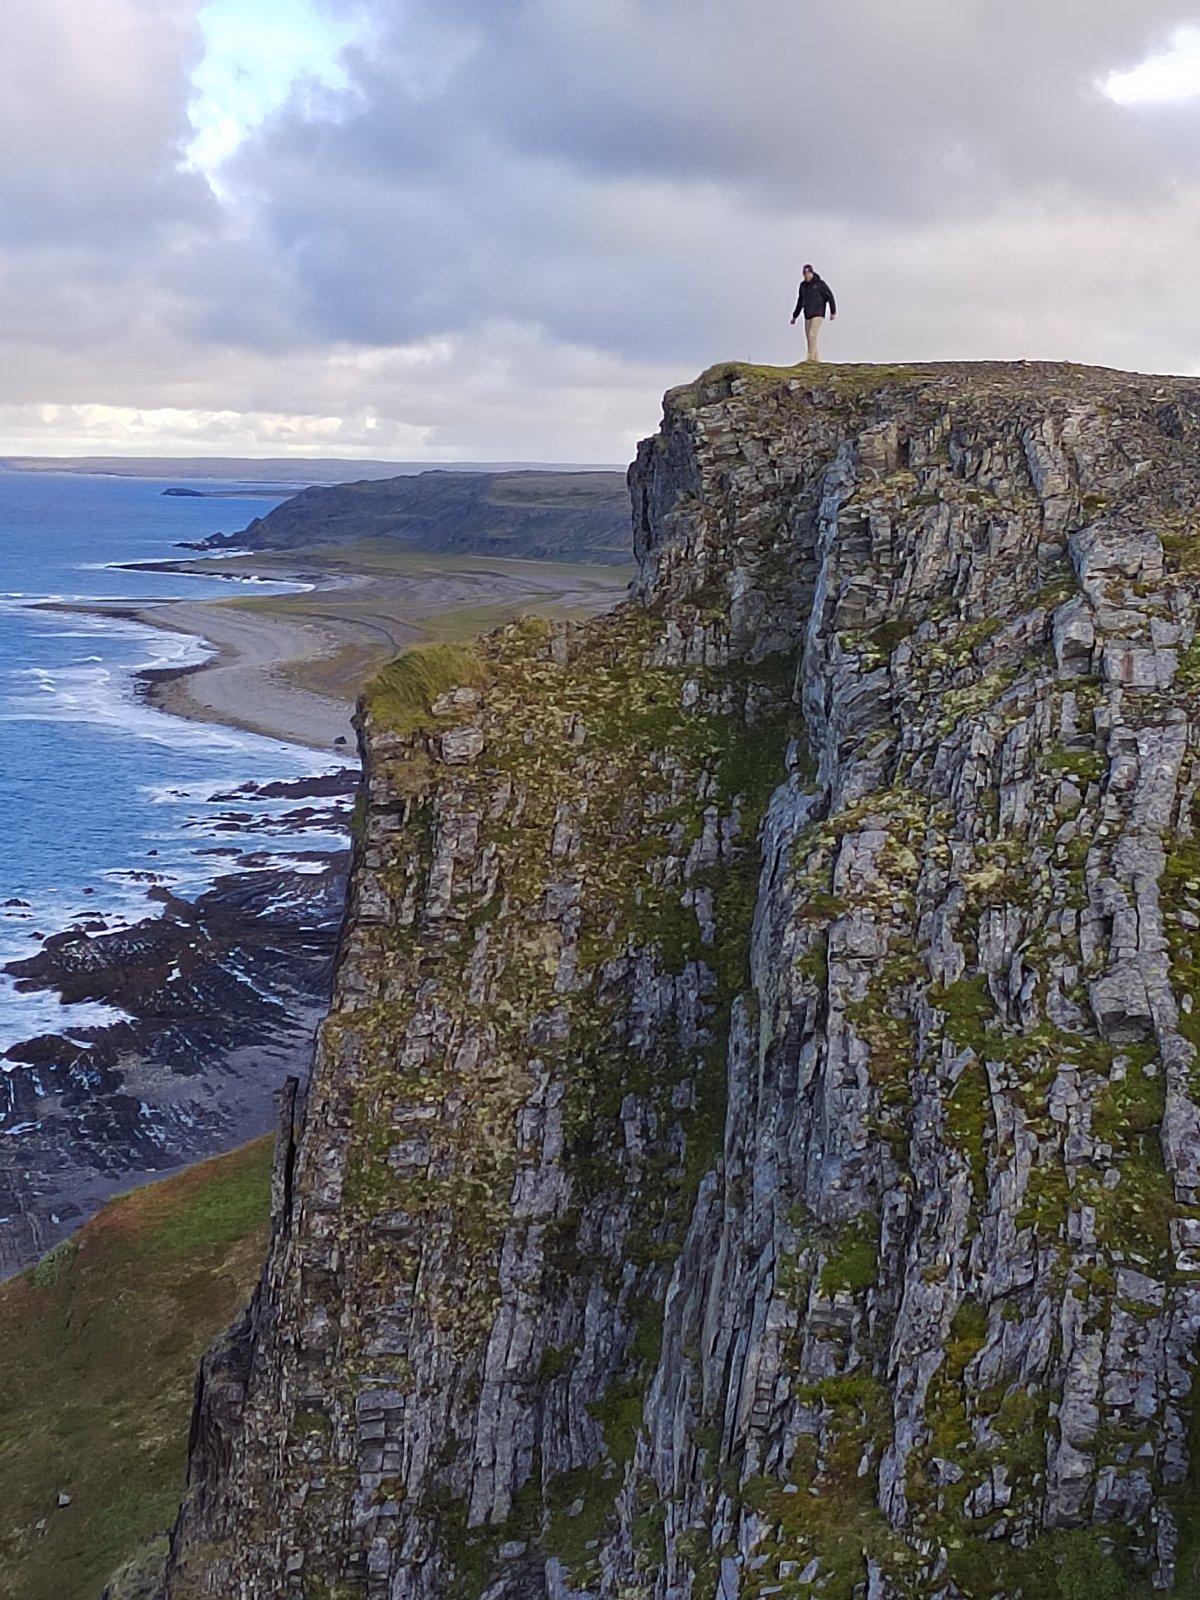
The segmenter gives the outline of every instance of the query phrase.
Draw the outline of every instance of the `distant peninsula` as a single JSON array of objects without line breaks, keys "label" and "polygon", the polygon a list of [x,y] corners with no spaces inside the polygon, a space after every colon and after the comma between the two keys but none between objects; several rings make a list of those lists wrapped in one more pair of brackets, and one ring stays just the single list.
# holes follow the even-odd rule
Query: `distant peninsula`
[{"label": "distant peninsula", "polygon": [[619,565],[628,561],[631,542],[629,502],[624,473],[608,470],[459,472],[435,471],[305,489],[239,532],[211,536],[190,548],[286,551],[340,546],[384,538],[407,550]]},{"label": "distant peninsula", "polygon": [[216,488],[202,489],[180,486],[172,486],[160,491],[164,497],[196,499],[267,499],[280,500],[291,496],[291,488],[250,485],[233,488]]}]

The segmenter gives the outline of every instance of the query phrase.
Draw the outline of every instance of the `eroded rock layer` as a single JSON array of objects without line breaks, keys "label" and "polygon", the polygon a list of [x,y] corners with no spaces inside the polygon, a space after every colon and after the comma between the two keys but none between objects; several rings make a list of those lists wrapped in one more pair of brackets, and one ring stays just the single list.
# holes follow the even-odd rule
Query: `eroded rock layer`
[{"label": "eroded rock layer", "polygon": [[317,1600],[567,1600],[573,1595],[738,1600],[772,1596],[1100,1596],[1191,1581],[1193,1375],[1200,1324],[1200,1143],[1193,994],[1200,956],[1196,609],[1200,570],[1200,385],[1068,368],[979,366],[794,372],[723,368],[668,396],[662,428],[631,469],[640,593],[614,616],[578,626],[516,625],[445,661],[445,684],[396,676],[364,713],[365,807],[340,973],[298,1142],[282,1141],[273,1245],[259,1297],[202,1375],[188,1494],[166,1594]]}]

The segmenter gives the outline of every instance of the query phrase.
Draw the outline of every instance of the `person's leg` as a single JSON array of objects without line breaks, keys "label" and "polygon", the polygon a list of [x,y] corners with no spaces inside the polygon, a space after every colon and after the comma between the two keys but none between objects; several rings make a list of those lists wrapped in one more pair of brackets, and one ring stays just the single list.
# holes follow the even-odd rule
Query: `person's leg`
[{"label": "person's leg", "polygon": [[807,358],[809,362],[820,362],[821,358],[819,352],[819,336],[825,319],[820,316],[806,319]]}]

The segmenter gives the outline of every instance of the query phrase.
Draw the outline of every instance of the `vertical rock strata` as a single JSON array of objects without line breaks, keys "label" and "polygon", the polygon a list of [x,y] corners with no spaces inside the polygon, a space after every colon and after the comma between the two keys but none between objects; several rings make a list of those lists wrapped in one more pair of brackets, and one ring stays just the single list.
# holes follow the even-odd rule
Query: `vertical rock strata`
[{"label": "vertical rock strata", "polygon": [[340,975],[297,1143],[282,1140],[273,1246],[257,1300],[201,1374],[189,1486],[165,1594],[250,1600],[566,1600],[575,1595],[667,1600],[1108,1595],[1191,1580],[1193,1377],[1200,1326],[1199,842],[1196,838],[1200,385],[1034,365],[789,372],[721,368],[667,397],[663,427],[631,469],[640,592],[615,615],[582,625],[517,624],[483,640],[421,705],[404,667],[364,711],[365,803]]}]

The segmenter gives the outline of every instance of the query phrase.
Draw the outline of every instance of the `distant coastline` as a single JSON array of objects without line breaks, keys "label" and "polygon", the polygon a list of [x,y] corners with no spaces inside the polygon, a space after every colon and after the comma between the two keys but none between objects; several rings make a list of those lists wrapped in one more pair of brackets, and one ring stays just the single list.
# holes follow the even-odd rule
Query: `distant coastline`
[{"label": "distant coastline", "polygon": [[267,486],[259,487],[247,485],[232,489],[201,489],[173,486],[163,489],[162,496],[168,498],[209,499],[267,499],[281,501],[291,496],[292,486],[271,488]]},{"label": "distant coastline", "polygon": [[332,457],[294,458],[88,456],[84,457],[0,456],[0,472],[77,474],[173,480],[218,480],[241,483],[287,485],[295,488],[410,475],[439,470],[462,472],[625,470],[624,466],[565,463],[509,462],[393,461]]}]

